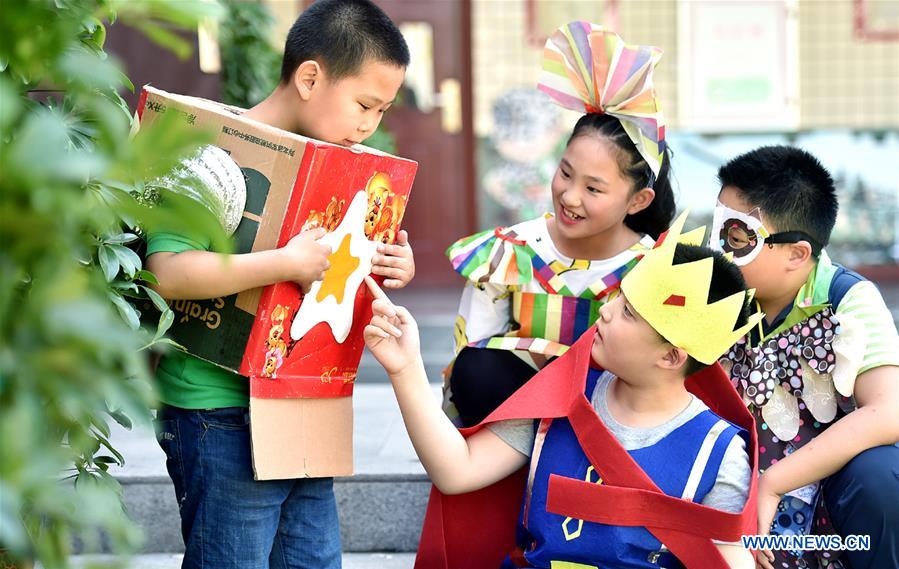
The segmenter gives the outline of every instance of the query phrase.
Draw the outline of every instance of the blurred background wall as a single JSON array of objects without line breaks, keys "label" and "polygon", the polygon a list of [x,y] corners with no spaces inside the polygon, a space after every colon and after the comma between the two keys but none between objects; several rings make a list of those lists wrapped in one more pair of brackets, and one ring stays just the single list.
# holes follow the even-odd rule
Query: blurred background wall
[{"label": "blurred background wall", "polygon": [[[833,174],[839,186],[841,210],[831,249],[833,256],[852,266],[887,266],[899,282],[899,62],[899,1],[889,0],[376,0],[401,27],[409,42],[413,59],[401,97],[383,123],[388,149],[420,161],[420,172],[408,217],[424,285],[441,284],[452,278],[441,253],[455,238],[488,226],[509,224],[538,214],[548,208],[548,184],[577,114],[559,109],[533,88],[540,70],[543,41],[557,26],[575,19],[589,20],[615,30],[630,43],[657,45],[665,52],[654,78],[666,114],[679,207],[691,207],[698,219],[709,215],[715,202],[717,168],[728,159],[763,144],[792,144],[816,153]],[[216,98],[227,95],[234,71],[198,73],[198,57],[180,64],[188,77],[178,79],[173,64],[148,65],[143,46],[128,46],[126,38],[114,37],[130,70],[139,69],[161,88]],[[235,29],[259,28],[269,47],[279,54],[289,27],[310,0],[224,1],[233,8],[254,4],[269,14],[263,23],[253,10],[238,10],[244,19]],[[260,66],[261,57],[252,57],[238,68]]]}]

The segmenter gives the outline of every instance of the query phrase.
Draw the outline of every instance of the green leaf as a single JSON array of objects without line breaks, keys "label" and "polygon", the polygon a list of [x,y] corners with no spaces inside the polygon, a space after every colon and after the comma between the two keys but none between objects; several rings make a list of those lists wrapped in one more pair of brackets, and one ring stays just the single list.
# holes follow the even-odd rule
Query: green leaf
[{"label": "green leaf", "polygon": [[193,50],[191,43],[175,33],[151,21],[130,21],[129,23],[134,26],[147,36],[147,38],[159,46],[173,52],[180,60],[185,61],[190,57]]},{"label": "green leaf", "polygon": [[154,0],[141,2],[122,2],[117,5],[119,17],[133,26],[136,21],[145,21],[156,20],[166,22],[184,29],[195,29],[198,23],[205,19],[218,20],[223,14],[222,7],[216,2],[210,2],[206,0]]},{"label": "green leaf", "polygon": [[0,75],[0,132],[5,132],[19,115],[22,107],[22,103],[19,94],[12,84],[5,75]]},{"label": "green leaf", "polygon": [[107,244],[117,244],[121,245],[124,244],[131,243],[139,239],[139,237],[132,233],[119,233],[103,237],[103,242]]},{"label": "green leaf", "polygon": [[154,290],[148,287],[142,286],[141,287],[158,311],[165,312],[170,310],[169,306],[165,299]]},{"label": "green leaf", "polygon": [[[0,504],[0,525],[3,529],[4,546],[15,551],[21,552],[26,550],[29,545],[29,538],[27,530],[23,527],[19,512],[5,498]],[[12,488],[0,489],[5,496],[14,496],[16,491]]]},{"label": "green leaf", "polygon": [[135,273],[134,279],[142,281],[151,284],[159,284],[155,274],[147,270],[140,270]]},{"label": "green leaf", "polygon": [[157,346],[158,345],[168,346],[176,349],[180,351],[186,352],[187,350],[184,346],[169,338],[162,337],[157,339],[146,345],[142,347],[142,350]]},{"label": "green leaf", "polygon": [[[124,295],[135,298],[140,298],[138,285],[130,281],[117,281],[112,281],[111,286],[112,288]],[[133,293],[131,294],[125,294],[127,293]]]},{"label": "green leaf", "polygon": [[106,437],[111,437],[109,427],[105,420],[99,417],[94,417],[92,420],[94,427],[98,430]]},{"label": "green leaf", "polygon": [[4,153],[8,152],[9,164],[15,167],[14,172],[23,178],[40,183],[73,183],[82,184],[89,179],[92,173],[105,169],[108,157],[101,154],[77,150],[72,148],[70,136],[71,132],[67,118],[59,111],[42,109],[26,118],[16,137],[16,144],[12,145],[11,150],[4,149]]},{"label": "green leaf", "polygon": [[109,415],[120,425],[125,428],[130,430],[133,426],[131,419],[123,412],[116,410],[114,411],[109,411]]},{"label": "green leaf", "polygon": [[123,76],[119,68],[113,60],[100,58],[94,53],[83,47],[68,52],[59,63],[59,71],[69,85],[74,84],[77,88],[96,89],[102,89],[111,86],[119,87]]},{"label": "green leaf", "polygon": [[113,454],[120,464],[124,464],[125,461],[123,456],[112,444],[107,437],[105,437],[99,434],[96,434],[99,443],[104,447],[112,454]]},{"label": "green leaf", "polygon": [[132,278],[137,270],[141,267],[142,263],[141,259],[135,252],[128,248],[121,245],[109,245],[122,267],[128,277]]},{"label": "green leaf", "polygon": [[168,309],[161,314],[159,322],[157,326],[157,330],[154,336],[153,340],[158,341],[170,328],[174,321],[174,310]]},{"label": "green leaf", "polygon": [[127,325],[133,330],[139,329],[140,325],[140,319],[138,311],[129,303],[120,296],[114,293],[109,293],[109,297],[117,309],[119,313]]},{"label": "green leaf", "polygon": [[161,314],[151,345],[160,339],[168,330],[174,322],[174,313],[162,296],[152,289],[148,287],[140,286],[152,302],[154,306]]},{"label": "green leaf", "polygon": [[108,282],[112,282],[115,278],[119,271],[119,261],[116,255],[109,246],[101,245],[98,249],[98,259],[106,280]]}]

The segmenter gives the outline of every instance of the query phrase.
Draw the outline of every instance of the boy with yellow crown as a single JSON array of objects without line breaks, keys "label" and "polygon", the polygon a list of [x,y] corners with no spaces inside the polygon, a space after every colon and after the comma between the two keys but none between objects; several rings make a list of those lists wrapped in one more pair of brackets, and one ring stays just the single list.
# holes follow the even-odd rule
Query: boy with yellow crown
[{"label": "boy with yellow crown", "polygon": [[[415,450],[440,493],[432,494],[416,567],[582,569],[605,567],[753,567],[752,555],[735,542],[755,529],[755,443],[752,419],[715,361],[739,338],[760,321],[762,314],[749,315],[749,295],[737,267],[721,254],[700,246],[703,228],[682,235],[684,213],[622,281],[621,294],[601,308],[599,320],[564,355],[548,365],[478,426],[458,432],[433,398],[420,355],[417,326],[406,309],[393,305],[371,280],[368,285],[375,291],[374,316],[365,330],[366,345],[388,373]],[[510,476],[529,464],[526,478]]]}]

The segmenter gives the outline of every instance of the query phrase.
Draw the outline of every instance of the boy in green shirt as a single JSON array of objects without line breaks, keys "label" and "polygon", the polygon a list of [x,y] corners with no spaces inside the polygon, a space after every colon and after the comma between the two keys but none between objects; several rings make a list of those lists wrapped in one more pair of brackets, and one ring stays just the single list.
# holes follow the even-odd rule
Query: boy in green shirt
[{"label": "boy in green shirt", "polygon": [[[186,549],[183,568],[339,568],[341,553],[336,505],[331,478],[264,481],[253,480],[248,423],[248,379],[182,353],[171,353],[161,360],[157,374],[162,405],[158,414],[158,433],[178,500]],[[293,25],[286,42],[280,83],[270,96],[243,115],[278,128],[346,147],[362,142],[374,132],[402,84],[409,59],[408,47],[394,23],[369,0],[320,0],[304,12]],[[317,242],[325,230],[317,229],[299,234],[279,249],[227,256],[210,250],[210,242],[201,237],[158,233],[148,237],[147,266],[158,277],[157,291],[166,299],[204,299],[222,297],[278,282],[294,281],[306,290],[327,271],[330,248]],[[414,275],[414,260],[406,233],[401,231],[396,245],[382,245],[373,259],[373,273],[386,277],[385,287],[404,287]]]}]

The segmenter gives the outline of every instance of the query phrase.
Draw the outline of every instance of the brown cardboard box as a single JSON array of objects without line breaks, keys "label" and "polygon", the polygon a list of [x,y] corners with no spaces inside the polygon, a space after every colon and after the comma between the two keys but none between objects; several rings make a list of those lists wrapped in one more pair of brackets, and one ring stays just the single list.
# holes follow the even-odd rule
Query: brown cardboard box
[{"label": "brown cardboard box", "polygon": [[[175,301],[176,322],[169,333],[193,355],[251,378],[250,409],[254,467],[257,480],[352,475],[352,388],[363,346],[361,332],[370,310],[370,294],[361,286],[355,299],[353,328],[345,342],[337,343],[326,324],[319,324],[298,341],[282,337],[302,301],[302,293],[294,283],[281,283],[227,297],[201,301]],[[171,94],[145,86],[138,109],[142,126],[150,124],[161,114],[174,112],[183,116],[188,125],[218,133],[214,144],[227,151],[243,172],[247,182],[247,205],[235,235],[237,253],[274,249],[311,224],[333,229],[353,197],[365,190],[369,198],[370,241],[390,241],[397,232],[417,167],[417,163],[359,146],[349,149],[296,135],[240,116],[241,110],[207,100]]]}]

